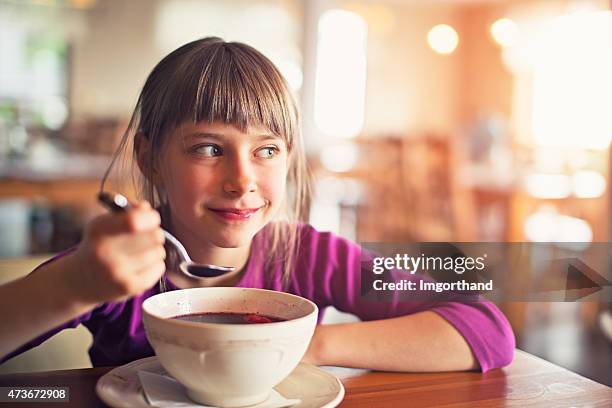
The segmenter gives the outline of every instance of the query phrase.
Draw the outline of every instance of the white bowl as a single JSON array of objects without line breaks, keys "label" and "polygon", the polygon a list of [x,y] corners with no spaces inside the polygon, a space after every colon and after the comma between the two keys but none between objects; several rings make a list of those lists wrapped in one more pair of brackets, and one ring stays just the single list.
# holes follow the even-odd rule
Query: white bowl
[{"label": "white bowl", "polygon": [[[199,403],[228,407],[235,407],[256,404],[265,400],[274,386],[283,380],[299,363],[306,351],[316,326],[318,307],[312,302],[299,296],[269,290],[231,287],[214,287],[178,290],[163,293],[147,298],[143,304],[143,319],[147,337],[164,368],[185,387],[190,398]],[[256,313],[287,320],[279,322],[260,324],[224,324],[191,322],[171,318],[181,315],[207,312]]]}]

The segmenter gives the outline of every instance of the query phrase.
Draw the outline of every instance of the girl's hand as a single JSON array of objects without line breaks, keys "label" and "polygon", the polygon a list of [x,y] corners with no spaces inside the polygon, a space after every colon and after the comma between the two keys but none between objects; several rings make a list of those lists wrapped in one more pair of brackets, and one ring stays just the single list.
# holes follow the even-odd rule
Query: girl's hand
[{"label": "girl's hand", "polygon": [[161,220],[158,212],[152,208],[148,202],[141,202],[125,212],[104,214],[94,219],[86,226],[83,240],[76,251],[71,256],[73,261],[69,281],[74,291],[82,301],[97,303],[116,301],[139,294],[152,287],[165,271],[165,261],[164,237],[160,224]]}]

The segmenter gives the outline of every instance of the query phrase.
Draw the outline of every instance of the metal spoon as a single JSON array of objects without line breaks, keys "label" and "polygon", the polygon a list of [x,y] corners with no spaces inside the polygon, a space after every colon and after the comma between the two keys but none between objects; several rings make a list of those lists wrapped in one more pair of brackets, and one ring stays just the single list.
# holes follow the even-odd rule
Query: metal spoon
[{"label": "metal spoon", "polygon": [[[180,259],[179,269],[186,275],[192,278],[207,278],[216,277],[235,270],[235,267],[230,267],[196,263],[191,260],[185,248],[177,238],[163,228],[162,230],[166,239],[177,251]],[[112,194],[101,191],[98,195],[98,200],[107,208],[114,212],[119,212],[127,210],[131,207],[126,197],[120,194]]]}]

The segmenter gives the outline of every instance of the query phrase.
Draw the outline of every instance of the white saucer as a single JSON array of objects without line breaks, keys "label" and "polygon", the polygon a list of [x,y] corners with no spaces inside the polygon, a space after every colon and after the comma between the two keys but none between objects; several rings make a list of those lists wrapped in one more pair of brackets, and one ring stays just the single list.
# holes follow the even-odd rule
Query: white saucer
[{"label": "white saucer", "polygon": [[[344,387],[337,377],[332,374],[312,365],[300,363],[289,376],[276,386],[275,390],[288,399],[300,399],[301,403],[292,406],[292,408],[329,408],[337,406],[342,400],[344,396]],[[134,361],[130,363],[113,369],[99,379],[96,386],[96,391],[101,400],[109,406],[125,408],[148,408],[152,407],[147,401],[141,388],[137,373],[141,370],[157,374],[168,375],[158,361],[157,357],[150,357]]]}]

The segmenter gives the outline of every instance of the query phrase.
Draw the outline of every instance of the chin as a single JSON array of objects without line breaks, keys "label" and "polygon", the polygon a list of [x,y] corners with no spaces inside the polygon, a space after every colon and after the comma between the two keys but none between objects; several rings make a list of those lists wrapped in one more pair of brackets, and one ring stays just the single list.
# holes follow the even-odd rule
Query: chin
[{"label": "chin", "polygon": [[219,248],[227,248],[225,249],[234,248],[239,248],[245,246],[245,243],[241,242],[233,242],[224,241],[220,242],[216,242],[213,244]]}]

